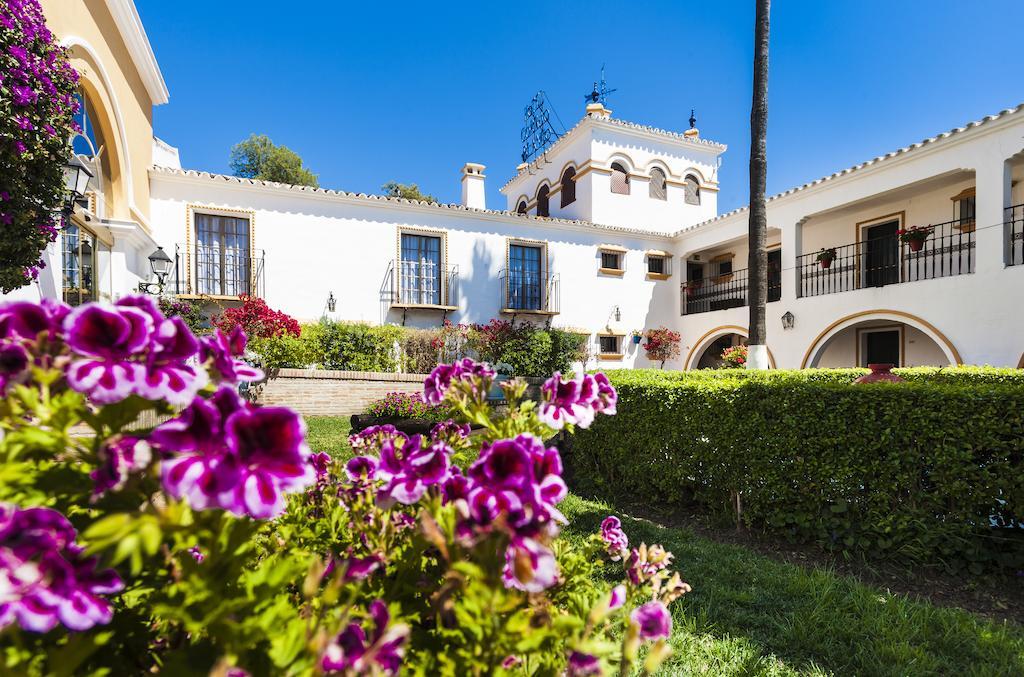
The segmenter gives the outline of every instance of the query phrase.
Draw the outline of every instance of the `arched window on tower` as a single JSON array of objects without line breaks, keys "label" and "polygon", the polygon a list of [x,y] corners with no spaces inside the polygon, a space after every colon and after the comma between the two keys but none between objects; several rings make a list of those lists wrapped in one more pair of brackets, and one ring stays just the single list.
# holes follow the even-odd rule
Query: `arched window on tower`
[{"label": "arched window on tower", "polygon": [[664,201],[667,200],[667,184],[665,172],[657,167],[653,167],[650,172],[649,193],[650,198]]},{"label": "arched window on tower", "polygon": [[521,200],[518,204],[516,211],[519,214],[527,214],[528,206],[526,200]]},{"label": "arched window on tower", "polygon": [[576,170],[572,167],[568,167],[563,173],[561,178],[560,185],[561,201],[560,206],[565,207],[576,200],[575,189],[575,180]]},{"label": "arched window on tower", "polygon": [[630,185],[628,172],[624,166],[618,162],[614,162],[611,166],[611,193],[630,195]]},{"label": "arched window on tower", "polygon": [[548,217],[549,215],[549,194],[550,190],[547,185],[543,185],[538,191],[537,198],[537,216]]},{"label": "arched window on tower", "polygon": [[693,205],[700,205],[701,203],[699,184],[696,178],[692,175],[687,175],[685,179],[685,203]]}]

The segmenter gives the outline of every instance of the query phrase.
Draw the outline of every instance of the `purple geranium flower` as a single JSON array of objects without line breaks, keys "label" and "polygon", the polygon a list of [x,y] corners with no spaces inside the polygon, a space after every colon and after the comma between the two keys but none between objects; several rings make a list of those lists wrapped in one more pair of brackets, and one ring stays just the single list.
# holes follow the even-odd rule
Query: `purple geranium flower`
[{"label": "purple geranium flower", "polygon": [[390,617],[386,605],[380,600],[375,600],[369,607],[370,616],[373,622],[373,628],[369,636],[361,625],[352,622],[337,635],[327,647],[321,659],[321,668],[325,673],[344,672],[352,674],[368,674],[372,672],[381,672],[386,675],[395,675],[399,671],[404,653],[404,646],[409,634],[409,628],[403,624],[390,624]]},{"label": "purple geranium flower", "polygon": [[212,368],[219,374],[222,381],[233,385],[239,382],[253,382],[261,380],[265,375],[261,370],[247,364],[242,360],[238,358],[244,354],[247,343],[247,338],[241,327],[236,325],[227,336],[220,329],[216,329],[214,333],[201,339],[201,349],[203,361],[209,360]]},{"label": "purple geranium flower", "polygon": [[443,442],[427,442],[420,434],[407,438],[399,437],[386,440],[381,449],[380,461],[376,471],[376,477],[387,482],[378,495],[378,500],[385,505],[389,505],[396,501],[408,505],[415,503],[421,499],[428,487],[443,483],[449,477],[451,465],[450,461],[451,449]]},{"label": "purple geranium flower", "polygon": [[622,529],[620,520],[616,517],[612,516],[608,516],[601,522],[601,538],[606,544],[607,553],[611,556],[611,561],[618,561],[622,558],[624,553],[628,548],[628,538]]},{"label": "purple geranium flower", "polygon": [[18,338],[30,340],[36,340],[44,331],[49,339],[53,339],[62,329],[62,324],[66,316],[70,311],[70,307],[58,301],[50,299],[44,299],[41,303],[21,302],[11,302],[0,304],[0,337]]},{"label": "purple geranium flower", "polygon": [[643,639],[651,640],[670,637],[672,628],[672,618],[667,608],[661,601],[652,601],[634,609],[630,615],[631,621],[639,628],[639,636]]},{"label": "purple geranium flower", "polygon": [[486,392],[490,379],[494,378],[495,372],[486,363],[478,363],[468,357],[451,364],[441,364],[434,368],[425,380],[423,398],[424,402],[433,405],[438,405],[444,400],[453,382],[477,379],[481,381],[478,391]]},{"label": "purple geranium flower", "polygon": [[0,504],[0,620],[0,630],[16,621],[22,629],[34,632],[46,632],[60,623],[69,629],[81,631],[110,621],[113,613],[110,604],[103,596],[123,589],[122,581],[112,569],[96,570],[97,558],[81,556],[83,549],[75,543],[76,531],[62,514],[49,508],[20,508]]},{"label": "purple geranium flower", "polygon": [[16,343],[2,343],[0,347],[0,394],[4,391],[9,383],[17,382],[27,373],[30,362],[28,352],[20,345]]},{"label": "purple geranium flower", "polygon": [[187,362],[198,353],[200,344],[180,317],[165,319],[158,315],[142,378],[137,382],[134,390],[136,394],[150,400],[165,400],[173,405],[184,406],[191,402],[197,392],[208,383],[207,372]]},{"label": "purple geranium flower", "polygon": [[301,418],[292,410],[271,407],[254,408],[244,403],[231,386],[224,385],[209,400],[197,399],[177,417],[157,427],[151,435],[150,441],[168,455],[161,468],[164,487],[174,497],[187,499],[195,509],[218,507],[236,514],[263,519],[279,515],[285,508],[284,494],[301,490],[314,483],[316,478],[304,439],[304,428]]},{"label": "purple geranium flower", "polygon": [[317,481],[323,481],[327,479],[329,472],[329,468],[332,460],[330,455],[325,452],[318,452],[310,455],[309,459],[314,469],[316,475]]},{"label": "purple geranium flower", "polygon": [[539,418],[550,427],[558,431],[568,424],[576,425],[587,429],[593,421],[596,413],[616,414],[617,393],[603,373],[594,375],[584,374],[572,380],[565,380],[559,372],[555,372],[551,378],[542,386],[542,403],[539,410]]},{"label": "purple geranium flower", "polygon": [[364,580],[381,567],[385,559],[378,553],[367,557],[357,557],[331,558],[323,574],[323,579],[329,576],[336,570],[342,571],[343,581],[347,583],[355,581]]},{"label": "purple geranium flower", "polygon": [[594,655],[573,651],[569,655],[567,666],[566,677],[589,677],[604,675],[599,659]]},{"label": "purple geranium flower", "polygon": [[378,459],[368,456],[357,456],[346,462],[346,474],[352,482],[369,481],[376,479],[376,473],[378,465]]},{"label": "purple geranium flower", "polygon": [[96,402],[106,404],[117,402],[131,395],[145,377],[145,369],[141,364],[128,360],[148,347],[153,325],[153,317],[136,307],[117,307],[96,303],[82,306],[71,312],[63,321],[68,346],[81,357],[71,362],[65,374],[72,389],[87,394]]},{"label": "purple geranium flower", "polygon": [[625,603],[627,590],[625,584],[619,584],[611,590],[608,606],[608,610],[612,611],[621,607]]},{"label": "purple geranium flower", "polygon": [[122,487],[131,473],[145,469],[151,461],[151,451],[148,443],[135,437],[126,436],[111,442],[107,442],[102,445],[99,452],[100,466],[89,475],[94,483],[93,495],[97,496]]},{"label": "purple geranium flower", "polygon": [[533,593],[543,591],[556,583],[558,578],[558,570],[555,558],[551,551],[532,538],[514,538],[506,550],[506,563],[502,573],[503,584],[507,587]]}]

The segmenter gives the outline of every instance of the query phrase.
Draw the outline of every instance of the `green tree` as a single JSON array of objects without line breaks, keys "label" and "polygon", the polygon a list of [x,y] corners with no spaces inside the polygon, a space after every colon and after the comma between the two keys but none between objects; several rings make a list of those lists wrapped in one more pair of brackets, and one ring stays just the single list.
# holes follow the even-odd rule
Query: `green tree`
[{"label": "green tree", "polygon": [[233,146],[231,150],[230,165],[235,176],[271,181],[295,185],[318,187],[317,176],[304,166],[300,156],[285,146],[276,146],[267,135],[252,134],[249,138]]},{"label": "green tree", "polygon": [[438,202],[434,196],[422,193],[417,184],[404,184],[393,181],[384,184],[381,188],[385,195],[389,197],[395,197],[434,203]]}]

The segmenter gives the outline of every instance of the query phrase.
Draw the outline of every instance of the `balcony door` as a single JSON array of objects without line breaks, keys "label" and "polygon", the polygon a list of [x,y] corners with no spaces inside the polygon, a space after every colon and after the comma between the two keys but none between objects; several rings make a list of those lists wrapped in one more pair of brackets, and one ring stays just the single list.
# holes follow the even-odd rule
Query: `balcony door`
[{"label": "balcony door", "polygon": [[404,233],[401,237],[400,294],[399,302],[405,304],[430,305],[441,305],[441,237]]},{"label": "balcony door", "polygon": [[894,220],[864,228],[863,232],[864,240],[862,244],[863,268],[864,287],[879,287],[899,282],[899,242],[897,232],[899,228],[899,220]]},{"label": "balcony door", "polygon": [[781,248],[777,248],[767,252],[767,303],[781,300],[782,282],[782,269]]},{"label": "balcony door", "polygon": [[196,243],[195,247],[196,283],[199,294],[215,296],[235,296],[252,293],[250,284],[252,261],[250,246],[250,219],[210,214],[195,213]]},{"label": "balcony door", "polygon": [[508,307],[512,309],[533,310],[542,310],[543,290],[542,247],[517,244],[509,244],[508,277]]},{"label": "balcony door", "polygon": [[861,332],[861,367],[866,367],[870,364],[892,364],[896,366],[901,366],[901,350],[902,338],[900,328],[879,330],[865,330]]}]

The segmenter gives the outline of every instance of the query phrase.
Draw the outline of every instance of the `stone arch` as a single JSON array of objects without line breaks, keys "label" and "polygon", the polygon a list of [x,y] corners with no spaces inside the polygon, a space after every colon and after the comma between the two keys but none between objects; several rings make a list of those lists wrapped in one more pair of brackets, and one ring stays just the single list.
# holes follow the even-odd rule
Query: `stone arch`
[{"label": "stone arch", "polygon": [[845,329],[873,320],[887,320],[911,326],[928,336],[941,350],[951,365],[962,364],[961,356],[951,341],[936,327],[918,316],[902,311],[887,309],[876,309],[850,314],[833,322],[818,334],[808,347],[801,363],[801,368],[808,368],[816,366],[830,340]]},{"label": "stone arch", "polygon": [[[719,338],[732,334],[736,334],[744,338],[748,337],[747,328],[737,325],[721,325],[710,330],[696,340],[687,355],[683,369],[687,371],[695,369],[705,351]],[[776,363],[769,347],[768,352],[770,368],[776,369]]]}]

